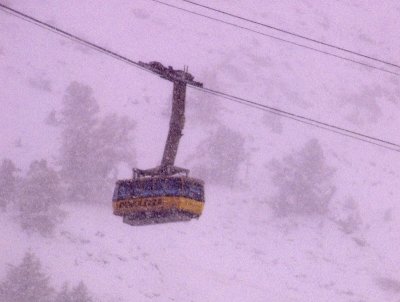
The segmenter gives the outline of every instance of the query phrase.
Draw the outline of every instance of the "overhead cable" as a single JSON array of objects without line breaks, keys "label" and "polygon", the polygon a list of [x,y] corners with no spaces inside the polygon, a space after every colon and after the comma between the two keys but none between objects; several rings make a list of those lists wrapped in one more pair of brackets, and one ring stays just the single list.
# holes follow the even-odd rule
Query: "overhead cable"
[{"label": "overhead cable", "polygon": [[86,46],[111,56],[126,63],[133,65],[136,67],[153,74],[155,73],[143,67],[138,63],[124,56],[99,45],[95,44],[75,35],[65,31],[57,27],[44,22],[37,19],[33,17],[11,8],[5,5],[0,3],[0,10],[22,19],[43,28],[51,31],[58,34],[75,41]]},{"label": "overhead cable", "polygon": [[[188,84],[192,88],[208,93],[261,110],[270,112],[277,115],[287,118],[312,126],[322,129],[365,142],[385,148],[396,152],[400,152],[400,145],[389,141],[367,135],[313,119],[309,118],[280,109],[269,106],[253,101],[218,91],[206,88],[202,88]],[[59,28],[12,9],[0,3],[0,10],[4,11],[22,19],[63,36],[67,38],[117,59],[158,76],[159,75],[143,67],[139,63],[108,49],[88,41],[82,38],[67,32]]]},{"label": "overhead cable", "polygon": [[264,111],[286,118],[290,119],[315,127],[339,134],[345,136],[361,141],[375,145],[393,151],[400,153],[400,144],[395,143],[375,137],[351,130],[336,126],[335,125],[313,119],[297,114],[292,113],[284,110],[266,105],[253,101],[211,89],[198,87],[189,85],[193,89],[205,92],[231,101],[244,105],[257,109]]},{"label": "overhead cable", "polygon": [[394,75],[400,76],[400,73],[396,72],[380,67],[375,66],[370,64],[353,59],[336,54],[299,43],[288,40],[269,34],[259,31],[227,21],[196,12],[174,5],[158,0],[149,0],[151,1],[191,14],[212,20],[218,22],[244,30],[258,34],[281,42],[289,44],[316,52],[350,62],[366,67],[377,70]]},{"label": "overhead cable", "polygon": [[218,9],[198,3],[193,1],[187,0],[181,0],[181,1],[213,11],[232,17],[261,26],[302,39],[316,43],[322,45],[329,47],[345,52],[358,56],[388,65],[395,67],[400,68],[400,65],[378,58],[377,58],[348,49],[343,47],[328,43],[312,38],[287,30],[274,26],[264,23],[247,18],[237,15]]}]

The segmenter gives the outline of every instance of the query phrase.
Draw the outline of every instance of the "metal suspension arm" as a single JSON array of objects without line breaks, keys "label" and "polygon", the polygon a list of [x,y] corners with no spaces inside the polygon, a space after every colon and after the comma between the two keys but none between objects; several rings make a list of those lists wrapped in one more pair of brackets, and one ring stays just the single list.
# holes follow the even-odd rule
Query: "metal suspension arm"
[{"label": "metal suspension arm", "polygon": [[189,170],[174,166],[175,160],[177,153],[178,147],[185,121],[185,107],[186,85],[189,84],[198,87],[203,87],[202,83],[194,81],[194,77],[189,73],[186,67],[182,70],[175,70],[170,66],[166,67],[158,62],[154,61],[149,63],[139,62],[138,64],[147,69],[174,83],[173,90],[172,110],[171,115],[168,135],[165,146],[161,165],[155,168],[145,170],[137,169],[133,169],[133,178],[149,176],[165,175],[167,176],[182,173],[188,174]]},{"label": "metal suspension arm", "polygon": [[185,103],[186,87],[186,83],[182,82],[174,81],[173,93],[172,110],[171,115],[168,134],[161,164],[161,167],[169,167],[174,166],[176,156],[180,139],[183,136],[182,131],[184,127],[185,117]]}]

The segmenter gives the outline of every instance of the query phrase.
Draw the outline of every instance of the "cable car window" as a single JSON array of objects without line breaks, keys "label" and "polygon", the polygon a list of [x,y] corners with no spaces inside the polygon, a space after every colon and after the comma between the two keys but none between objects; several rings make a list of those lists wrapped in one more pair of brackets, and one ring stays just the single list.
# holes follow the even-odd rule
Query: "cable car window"
[{"label": "cable car window", "polygon": [[152,191],[154,196],[160,196],[165,195],[165,189],[163,185],[164,179],[160,178],[156,178],[153,180],[152,187]]},{"label": "cable car window", "polygon": [[141,196],[145,197],[149,197],[153,196],[152,189],[152,179],[146,179],[143,183],[143,191],[141,195]]},{"label": "cable car window", "polygon": [[180,194],[182,183],[182,181],[178,178],[173,178],[169,179],[165,179],[165,191],[166,195],[171,196],[179,196]]},{"label": "cable car window", "polygon": [[118,186],[117,191],[118,189],[118,194],[117,199],[123,199],[127,198],[130,194],[129,189],[130,188],[125,185],[126,184],[122,184]]},{"label": "cable car window", "polygon": [[141,197],[143,194],[144,190],[143,185],[141,181],[133,181],[131,184],[131,189],[130,189],[132,196],[139,197]]},{"label": "cable car window", "polygon": [[191,185],[189,189],[189,195],[188,197],[198,200],[203,200],[203,196],[204,196],[202,188],[198,185],[194,183],[191,183]]},{"label": "cable car window", "polygon": [[116,185],[116,187],[115,187],[113,195],[112,200],[118,200],[119,198],[119,191],[120,185]]}]

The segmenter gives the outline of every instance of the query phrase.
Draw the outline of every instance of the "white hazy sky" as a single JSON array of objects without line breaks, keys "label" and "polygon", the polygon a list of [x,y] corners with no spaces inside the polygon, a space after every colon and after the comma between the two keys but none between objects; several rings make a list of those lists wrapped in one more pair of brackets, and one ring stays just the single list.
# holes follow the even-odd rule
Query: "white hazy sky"
[{"label": "white hazy sky", "polygon": [[[193,158],[200,141],[222,125],[237,132],[245,138],[246,159],[240,166],[241,188],[207,187],[207,205],[204,217],[193,224],[150,228],[140,232],[124,225],[110,214],[109,209],[100,209],[96,215],[81,215],[71,207],[69,220],[61,227],[74,238],[71,242],[61,235],[52,240],[25,237],[2,215],[0,222],[8,224],[0,234],[0,277],[5,274],[7,262],[17,263],[28,247],[48,260],[46,268],[60,285],[65,280],[77,280],[94,273],[97,277],[87,281],[89,288],[107,301],[123,301],[151,299],[163,301],[264,301],[270,295],[270,301],[399,301],[400,288],[388,289],[376,280],[385,278],[399,282],[400,260],[399,185],[400,153],[391,151],[282,118],[189,89],[187,101],[187,119],[177,161],[179,165],[195,165]],[[215,89],[400,144],[400,76],[371,69],[182,12],[149,0],[123,1],[36,1],[1,0],[7,5],[137,61],[157,61],[180,68],[187,64],[191,73],[208,88]],[[160,161],[167,128],[171,91],[171,84],[129,65],[15,17],[0,11],[0,156],[12,159],[23,169],[34,159],[45,158],[55,164],[59,145],[58,131],[43,123],[49,113],[60,108],[65,89],[73,80],[89,85],[101,107],[101,114],[115,113],[129,115],[138,123],[135,131],[136,161],[140,168],[150,168]],[[202,1],[198,2],[400,65],[400,3],[396,1],[323,1]],[[349,197],[356,201],[363,222],[361,230],[352,237],[344,235],[328,223],[321,227],[311,223],[295,230],[287,229],[274,219],[265,203],[274,191],[266,163],[299,150],[310,138],[318,138],[328,163],[336,169],[334,204],[340,204]],[[361,58],[209,11],[178,0],[164,0],[168,3],[249,27],[255,30],[400,73],[400,68]],[[81,239],[91,241],[83,248],[75,243]],[[9,242],[13,235],[18,239],[12,248]],[[104,239],[95,235],[97,231],[106,234]],[[68,268],[61,268],[58,259]],[[115,290],[106,289],[110,283]],[[127,261],[116,260],[117,255]],[[111,264],[98,264],[103,260]]]}]

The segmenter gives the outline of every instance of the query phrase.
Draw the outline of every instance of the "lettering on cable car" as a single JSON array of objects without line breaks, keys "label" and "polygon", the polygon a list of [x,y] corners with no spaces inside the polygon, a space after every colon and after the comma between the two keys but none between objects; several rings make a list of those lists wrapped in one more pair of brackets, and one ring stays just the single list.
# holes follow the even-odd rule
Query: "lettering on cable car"
[{"label": "lettering on cable car", "polygon": [[161,198],[153,198],[149,199],[142,199],[134,200],[122,201],[117,204],[117,208],[120,209],[138,207],[146,207],[159,206],[163,203]]}]

